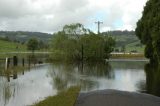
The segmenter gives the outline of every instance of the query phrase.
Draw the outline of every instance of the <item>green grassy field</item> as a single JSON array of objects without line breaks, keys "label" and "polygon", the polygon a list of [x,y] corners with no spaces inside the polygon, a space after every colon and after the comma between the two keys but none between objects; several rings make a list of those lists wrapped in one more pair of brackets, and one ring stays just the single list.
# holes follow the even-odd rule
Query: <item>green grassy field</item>
[{"label": "green grassy field", "polygon": [[34,104],[33,106],[74,106],[75,103],[79,93],[80,89],[80,87],[72,87],[68,89],[68,90],[60,92],[58,95],[49,97],[44,100],[39,102],[39,103]]},{"label": "green grassy field", "polygon": [[22,45],[19,43],[10,42],[6,41],[0,40],[0,52],[14,52],[23,51],[27,51],[27,47],[24,45]]}]

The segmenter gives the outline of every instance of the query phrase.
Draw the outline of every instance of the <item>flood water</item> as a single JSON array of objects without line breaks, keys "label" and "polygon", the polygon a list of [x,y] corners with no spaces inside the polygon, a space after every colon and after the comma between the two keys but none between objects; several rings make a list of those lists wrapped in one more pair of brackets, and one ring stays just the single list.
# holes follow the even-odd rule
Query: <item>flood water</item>
[{"label": "flood water", "polygon": [[151,72],[152,78],[148,78],[151,76],[150,75],[145,69],[145,67],[149,67],[148,65],[146,66],[147,62],[143,61],[111,61],[113,62],[101,63],[95,63],[73,64],[56,63],[39,65],[27,71],[25,71],[24,75],[21,73],[18,74],[18,78],[16,79],[10,79],[10,82],[8,82],[6,77],[2,76],[0,76],[0,106],[22,106],[31,105],[34,103],[44,99],[44,98],[52,95],[56,95],[59,91],[63,90],[71,86],[78,85],[82,86],[81,87],[81,92],[86,92],[95,90],[110,89],[114,89],[127,91],[131,91],[147,93],[158,95],[156,91],[152,91],[159,88],[159,84],[158,86],[159,82],[155,85],[154,80],[159,80],[155,78],[154,77],[154,72]]}]

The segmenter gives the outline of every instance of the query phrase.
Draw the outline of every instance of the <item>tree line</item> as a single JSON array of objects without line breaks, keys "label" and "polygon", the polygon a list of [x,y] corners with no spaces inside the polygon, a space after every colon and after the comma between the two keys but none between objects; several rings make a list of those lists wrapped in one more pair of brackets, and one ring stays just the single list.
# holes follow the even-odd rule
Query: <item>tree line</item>
[{"label": "tree line", "polygon": [[7,38],[12,41],[16,41],[22,43],[23,43],[32,38],[37,38],[45,43],[47,43],[51,37],[53,35],[51,34],[39,32],[35,32],[23,31],[0,31],[0,37],[5,38]]},{"label": "tree line", "polygon": [[29,39],[26,43],[27,49],[32,51],[33,52],[36,50],[40,50],[44,49],[48,50],[49,46],[49,45],[40,40],[39,40],[36,38],[33,38]]}]

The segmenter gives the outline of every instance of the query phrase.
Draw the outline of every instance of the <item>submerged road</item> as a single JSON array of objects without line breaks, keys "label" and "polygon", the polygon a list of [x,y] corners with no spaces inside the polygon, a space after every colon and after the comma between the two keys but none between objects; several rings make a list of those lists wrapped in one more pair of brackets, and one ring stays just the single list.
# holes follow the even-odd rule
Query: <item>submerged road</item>
[{"label": "submerged road", "polygon": [[151,95],[138,93],[122,91],[114,90],[104,90],[100,91],[95,91],[87,93],[83,93],[79,94],[79,96],[76,102],[76,105],[74,106],[160,106],[160,97],[153,96]]}]

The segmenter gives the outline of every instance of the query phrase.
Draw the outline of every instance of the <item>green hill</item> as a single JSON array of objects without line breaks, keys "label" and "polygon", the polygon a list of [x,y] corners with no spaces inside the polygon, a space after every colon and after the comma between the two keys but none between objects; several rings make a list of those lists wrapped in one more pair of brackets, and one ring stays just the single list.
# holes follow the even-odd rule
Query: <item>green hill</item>
[{"label": "green hill", "polygon": [[141,44],[140,41],[136,36],[134,31],[110,31],[102,33],[105,35],[112,36],[116,41],[116,49],[114,50],[119,51],[121,51],[121,48],[124,46],[126,50],[126,52],[134,52],[143,53],[144,49],[144,45]]},{"label": "green hill", "polygon": [[25,43],[27,41],[31,38],[37,38],[37,39],[42,41],[46,43],[47,43],[50,38],[51,38],[52,34],[45,33],[39,32],[34,32],[20,31],[0,31],[0,37],[2,38],[6,38],[6,37],[11,40],[13,41],[17,41]]},{"label": "green hill", "polygon": [[126,49],[126,52],[136,52],[143,53],[144,49],[144,45],[141,44],[139,39],[134,35],[128,35],[114,36],[113,34],[113,38],[115,38],[116,42],[116,49],[120,49],[118,50],[121,51],[121,49],[124,45]]}]

